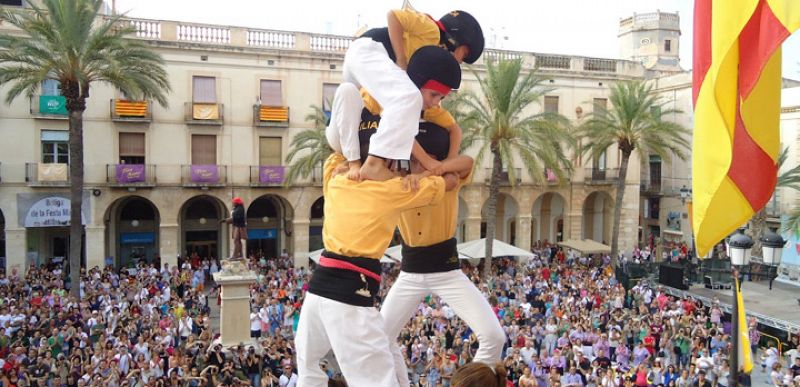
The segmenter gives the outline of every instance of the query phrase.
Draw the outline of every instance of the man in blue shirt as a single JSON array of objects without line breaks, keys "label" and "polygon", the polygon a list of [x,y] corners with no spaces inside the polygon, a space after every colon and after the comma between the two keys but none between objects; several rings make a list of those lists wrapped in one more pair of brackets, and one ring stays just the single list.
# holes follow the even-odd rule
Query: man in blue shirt
[{"label": "man in blue shirt", "polygon": [[583,387],[584,385],[581,375],[577,373],[577,370],[575,366],[572,366],[567,374],[563,377],[563,387]]}]

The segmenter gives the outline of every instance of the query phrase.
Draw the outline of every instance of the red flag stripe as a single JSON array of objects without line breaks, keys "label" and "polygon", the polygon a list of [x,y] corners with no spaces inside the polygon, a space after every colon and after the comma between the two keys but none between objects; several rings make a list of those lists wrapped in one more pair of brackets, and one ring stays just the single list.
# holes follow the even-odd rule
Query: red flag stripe
[{"label": "red flag stripe", "polygon": [[765,65],[775,51],[790,34],[783,24],[778,20],[765,0],[761,0],[751,18],[745,26],[739,37],[740,56],[739,73],[739,94],[741,100],[746,100],[758,80]]},{"label": "red flag stripe", "polygon": [[712,0],[695,0],[694,19],[693,65],[693,104],[696,104],[698,93],[712,62],[712,46],[711,42],[712,20]]},{"label": "red flag stripe", "polygon": [[728,176],[736,185],[754,210],[762,209],[770,199],[777,181],[777,166],[775,162],[752,138],[746,129],[741,117],[740,112],[737,106],[737,113],[732,153],[732,158]]}]

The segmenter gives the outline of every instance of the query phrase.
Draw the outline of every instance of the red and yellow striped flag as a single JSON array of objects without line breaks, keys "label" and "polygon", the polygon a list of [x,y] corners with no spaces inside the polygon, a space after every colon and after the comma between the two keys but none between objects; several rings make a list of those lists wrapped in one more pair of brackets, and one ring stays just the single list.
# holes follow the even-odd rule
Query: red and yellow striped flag
[{"label": "red and yellow striped flag", "polygon": [[695,0],[693,94],[695,106],[695,122],[693,146],[693,227],[699,256],[703,256],[717,243],[748,220],[769,201],[777,180],[777,159],[780,145],[779,130],[781,71],[780,44],[800,26],[800,0]]},{"label": "red and yellow striped flag", "polygon": [[742,367],[745,373],[750,373],[753,367],[752,354],[749,332],[749,327],[746,320],[746,311],[745,309],[738,279],[734,279],[734,283],[736,294],[737,309],[736,324],[738,324],[738,347],[736,351],[738,358],[737,364]]}]

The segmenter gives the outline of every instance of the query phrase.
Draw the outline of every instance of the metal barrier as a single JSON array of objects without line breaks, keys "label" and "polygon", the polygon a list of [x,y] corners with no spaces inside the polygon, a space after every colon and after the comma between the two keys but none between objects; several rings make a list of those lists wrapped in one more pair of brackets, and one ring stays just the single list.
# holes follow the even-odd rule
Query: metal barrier
[{"label": "metal barrier", "polygon": [[[758,322],[764,325],[770,326],[777,329],[792,333],[800,332],[800,324],[796,322],[791,322],[779,319],[773,317],[750,311],[746,311],[746,316],[755,317]],[[690,297],[702,301],[704,305],[711,305],[714,301],[709,298],[667,286],[661,285],[665,292],[671,295],[684,299]],[[731,306],[720,302],[719,305],[720,309],[724,312],[731,313]]]},{"label": "metal barrier", "polygon": [[[779,358],[783,353],[782,348],[782,344],[779,338],[775,336],[771,335],[759,330],[760,331],[758,331],[761,336],[762,337],[766,337],[765,336],[774,340],[777,345],[778,352],[779,354]],[[761,347],[760,342],[758,344],[760,348]]]}]

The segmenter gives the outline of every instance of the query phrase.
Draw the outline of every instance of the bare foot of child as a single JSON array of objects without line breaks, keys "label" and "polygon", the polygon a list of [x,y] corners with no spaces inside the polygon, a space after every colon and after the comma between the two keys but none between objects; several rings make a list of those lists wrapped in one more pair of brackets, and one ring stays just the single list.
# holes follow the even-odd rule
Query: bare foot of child
[{"label": "bare foot of child", "polygon": [[385,181],[394,178],[395,174],[387,168],[384,159],[369,155],[360,170],[360,178],[364,180]]},{"label": "bare foot of child", "polygon": [[347,178],[351,180],[358,181],[362,180],[361,179],[360,170],[361,169],[361,165],[360,161],[349,161],[348,164]]}]

